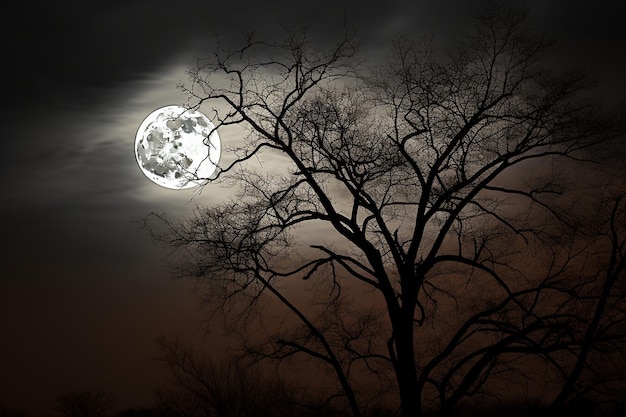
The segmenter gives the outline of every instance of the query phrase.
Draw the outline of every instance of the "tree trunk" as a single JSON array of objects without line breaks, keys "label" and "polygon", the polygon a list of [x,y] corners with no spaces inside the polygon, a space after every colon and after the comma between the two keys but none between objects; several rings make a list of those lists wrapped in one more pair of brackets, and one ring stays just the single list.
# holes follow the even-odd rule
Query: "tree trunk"
[{"label": "tree trunk", "polygon": [[421,396],[418,390],[413,335],[413,326],[412,315],[402,311],[400,320],[396,320],[394,326],[395,354],[396,356],[394,364],[395,371],[398,384],[402,411],[402,417],[417,417],[421,416]]}]

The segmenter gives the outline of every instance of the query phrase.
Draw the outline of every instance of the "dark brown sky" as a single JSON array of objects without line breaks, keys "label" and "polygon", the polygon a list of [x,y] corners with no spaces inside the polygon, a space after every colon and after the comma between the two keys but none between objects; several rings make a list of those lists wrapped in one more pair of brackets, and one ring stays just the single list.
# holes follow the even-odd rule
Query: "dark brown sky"
[{"label": "dark brown sky", "polygon": [[[434,34],[437,40],[447,40],[466,24],[481,1],[390,1],[375,3],[332,0],[309,2],[234,2],[135,0],[101,2],[18,2],[3,30],[2,160],[0,164],[2,237],[0,295],[0,405],[40,413],[53,407],[55,397],[70,391],[87,389],[111,392],[117,399],[117,407],[149,405],[154,387],[165,375],[160,365],[153,360],[156,336],[178,333],[184,341],[203,342],[216,351],[225,347],[216,333],[204,340],[197,330],[201,313],[196,310],[196,300],[183,283],[170,281],[158,261],[161,254],[132,222],[152,210],[162,210],[176,216],[187,212],[193,203],[209,204],[227,196],[230,190],[207,187],[192,203],[193,191],[168,191],[148,182],[136,166],[132,150],[135,131],[145,116],[157,107],[185,101],[175,88],[196,55],[202,55],[204,42],[213,30],[233,35],[264,23],[296,25],[304,21],[332,36],[344,14],[360,30],[364,57],[380,58],[396,33]],[[591,3],[580,0],[527,1],[536,27],[556,39],[554,65],[587,67],[599,81],[597,92],[611,102],[626,97],[624,7],[621,0]],[[226,135],[221,140],[237,140]]]}]

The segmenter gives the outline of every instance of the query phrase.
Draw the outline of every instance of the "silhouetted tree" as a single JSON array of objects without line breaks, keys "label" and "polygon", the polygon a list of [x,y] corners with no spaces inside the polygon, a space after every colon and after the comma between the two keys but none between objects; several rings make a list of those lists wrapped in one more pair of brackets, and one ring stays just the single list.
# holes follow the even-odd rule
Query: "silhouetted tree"
[{"label": "silhouetted tree", "polygon": [[116,415],[116,417],[174,417],[157,407],[141,407],[139,408],[129,408],[119,411]]},{"label": "silhouetted tree", "polygon": [[319,415],[325,408],[322,403],[317,404],[310,398],[300,398],[301,391],[297,387],[286,383],[276,376],[262,376],[258,370],[238,362],[226,361],[218,364],[175,339],[160,338],[158,343],[162,354],[160,358],[170,369],[171,380],[168,385],[158,390],[159,408],[164,415],[174,417],[202,417],[303,416]]},{"label": "silhouetted tree", "polygon": [[22,410],[15,409],[7,407],[6,407],[0,404],[0,417],[25,417],[28,415]]},{"label": "silhouetted tree", "polygon": [[559,369],[564,377],[564,382],[552,404],[553,409],[562,408],[570,398],[601,402],[620,403],[625,400],[626,378],[626,304],[623,300],[626,296],[626,192],[621,194],[597,200],[596,219],[587,219],[586,231],[587,237],[584,264],[578,264],[578,270],[573,280],[568,276],[570,283],[562,283],[562,291],[568,291],[573,294],[566,302],[579,304],[569,307],[571,318],[577,322],[571,326],[571,347],[567,351],[573,366]]},{"label": "silhouetted tree", "polygon": [[112,409],[113,400],[110,394],[101,392],[83,391],[82,392],[72,393],[64,395],[58,398],[55,408],[56,411],[66,417],[106,417]]},{"label": "silhouetted tree", "polygon": [[[380,390],[398,394],[403,416],[417,416],[431,406],[446,412],[468,397],[497,392],[494,381],[533,383],[547,375],[561,391],[554,404],[568,400],[590,365],[593,349],[623,340],[624,304],[617,292],[624,289],[624,235],[623,199],[613,199],[615,209],[591,230],[581,228],[589,209],[578,188],[566,187],[592,157],[594,148],[620,133],[593,102],[583,97],[589,83],[576,73],[555,73],[544,63],[550,45],[527,28],[524,12],[491,5],[477,18],[477,27],[446,55],[404,39],[395,43],[388,63],[375,66],[358,61],[356,39],[350,31],[334,46],[317,50],[305,31],[291,31],[283,42],[260,41],[252,35],[241,49],[230,51],[218,46],[213,57],[199,60],[187,92],[194,107],[213,105],[218,129],[235,125],[248,129],[243,145],[231,150],[237,160],[220,168],[217,181],[231,182],[241,190],[228,202],[198,210],[192,218],[176,221],[159,214],[148,216],[155,238],[177,249],[176,273],[197,278],[208,301],[223,312],[234,312],[244,322],[254,317],[266,296],[276,298],[301,325],[277,332],[264,343],[247,347],[257,357],[284,360],[300,355],[319,362],[332,372],[354,416],[360,416],[364,392],[358,382],[367,374]],[[283,174],[260,173],[247,168],[247,162],[270,152],[289,166]],[[304,305],[284,284],[297,280],[318,290],[314,307]]]}]

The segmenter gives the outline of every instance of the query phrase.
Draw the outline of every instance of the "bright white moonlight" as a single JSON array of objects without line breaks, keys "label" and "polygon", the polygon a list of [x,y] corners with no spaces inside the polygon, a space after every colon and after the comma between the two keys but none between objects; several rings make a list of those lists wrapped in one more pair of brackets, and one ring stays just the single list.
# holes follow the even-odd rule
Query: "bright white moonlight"
[{"label": "bright white moonlight", "polygon": [[171,189],[185,189],[205,184],[216,171],[221,152],[221,143],[218,134],[210,120],[202,112],[195,110],[188,110],[181,106],[172,105],[160,108],[149,114],[138,128],[135,141],[135,155],[139,166],[146,177],[158,185]]}]

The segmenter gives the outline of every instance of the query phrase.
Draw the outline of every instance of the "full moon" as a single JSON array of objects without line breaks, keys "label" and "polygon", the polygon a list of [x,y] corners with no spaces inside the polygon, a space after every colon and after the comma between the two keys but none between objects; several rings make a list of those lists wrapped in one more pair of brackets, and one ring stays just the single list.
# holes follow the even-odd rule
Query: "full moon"
[{"label": "full moon", "polygon": [[158,109],[148,115],[138,128],[135,141],[135,154],[138,165],[147,178],[160,186],[171,189],[185,189],[205,184],[216,171],[221,152],[221,142],[213,124],[202,112],[195,110],[188,110],[183,107],[175,105],[170,105]]}]

